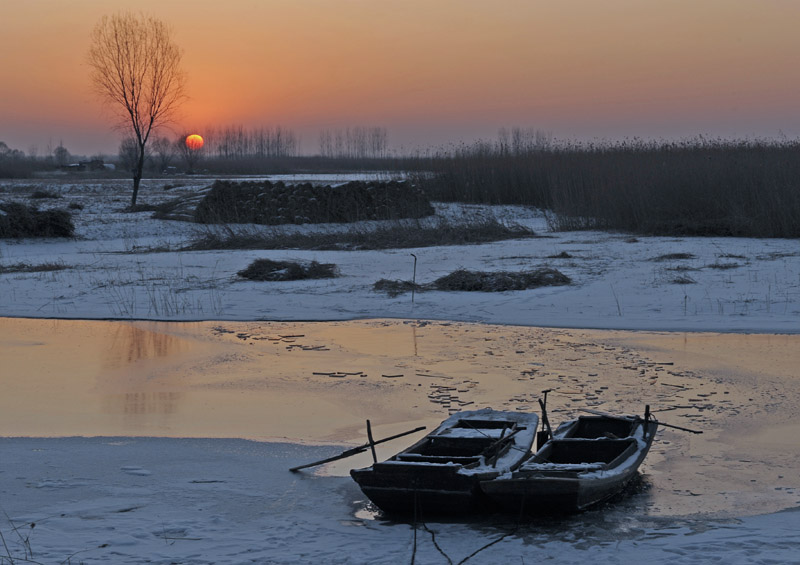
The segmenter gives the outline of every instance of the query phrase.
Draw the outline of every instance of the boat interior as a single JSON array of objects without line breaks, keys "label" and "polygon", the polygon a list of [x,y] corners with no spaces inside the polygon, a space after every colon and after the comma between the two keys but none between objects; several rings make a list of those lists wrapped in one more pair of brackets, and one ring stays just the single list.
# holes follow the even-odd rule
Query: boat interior
[{"label": "boat interior", "polygon": [[582,416],[578,418],[577,425],[564,436],[564,437],[593,439],[602,438],[625,438],[631,436],[637,421],[633,419],[611,418],[600,416]]},{"label": "boat interior", "polygon": [[509,438],[514,432],[525,428],[520,426],[515,422],[496,420],[483,420],[466,419],[458,421],[454,426],[443,429],[440,433],[429,435],[422,441],[403,452],[396,455],[395,459],[400,461],[438,463],[455,463],[466,465],[477,462],[505,438]]},{"label": "boat interior", "polygon": [[634,450],[636,446],[636,440],[632,438],[624,439],[556,439],[549,442],[538,451],[523,467],[529,467],[533,464],[575,465],[584,464],[606,464],[610,463],[619,457],[629,449]]}]

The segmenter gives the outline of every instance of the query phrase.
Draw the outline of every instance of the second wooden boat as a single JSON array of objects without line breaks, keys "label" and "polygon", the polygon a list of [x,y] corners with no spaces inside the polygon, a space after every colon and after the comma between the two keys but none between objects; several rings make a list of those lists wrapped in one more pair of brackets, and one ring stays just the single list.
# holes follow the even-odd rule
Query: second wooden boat
[{"label": "second wooden boat", "polygon": [[652,443],[659,423],[646,412],[645,418],[634,416],[583,416],[562,424],[545,444],[516,470],[480,483],[481,489],[492,502],[504,510],[518,514],[557,514],[578,512],[606,500],[620,492],[636,474]]}]

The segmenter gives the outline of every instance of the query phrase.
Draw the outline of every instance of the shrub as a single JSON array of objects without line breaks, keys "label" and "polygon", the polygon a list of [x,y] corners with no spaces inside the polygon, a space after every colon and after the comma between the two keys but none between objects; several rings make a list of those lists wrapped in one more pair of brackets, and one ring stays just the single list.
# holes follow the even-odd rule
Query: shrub
[{"label": "shrub", "polygon": [[236,273],[241,277],[257,281],[289,281],[313,279],[333,278],[337,276],[337,267],[333,264],[323,264],[313,261],[306,263],[287,261],[275,261],[268,259],[258,259],[250,264],[247,268]]},{"label": "shrub", "polygon": [[40,211],[35,207],[14,202],[10,203],[0,204],[0,238],[47,237],[72,237],[74,233],[74,225],[68,210],[54,210]]}]

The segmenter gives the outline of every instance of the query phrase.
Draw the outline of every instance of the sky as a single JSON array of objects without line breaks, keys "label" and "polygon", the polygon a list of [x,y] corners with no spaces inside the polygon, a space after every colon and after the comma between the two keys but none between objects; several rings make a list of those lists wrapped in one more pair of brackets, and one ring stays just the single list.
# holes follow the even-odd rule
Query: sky
[{"label": "sky", "polygon": [[91,91],[86,55],[91,30],[102,16],[133,8],[168,22],[181,49],[191,98],[183,105],[176,132],[228,125],[288,127],[300,135],[304,152],[315,153],[320,129],[365,126],[387,127],[390,146],[397,150],[434,148],[479,138],[494,138],[501,127],[542,128],[560,139],[676,138],[697,136],[756,137],[800,136],[800,36],[795,29],[800,17],[800,2],[793,0],[239,0],[141,0],[135,3],[119,0],[0,0],[0,140],[17,149],[42,153],[62,142],[73,154],[115,153],[122,134],[112,128],[114,120]]}]

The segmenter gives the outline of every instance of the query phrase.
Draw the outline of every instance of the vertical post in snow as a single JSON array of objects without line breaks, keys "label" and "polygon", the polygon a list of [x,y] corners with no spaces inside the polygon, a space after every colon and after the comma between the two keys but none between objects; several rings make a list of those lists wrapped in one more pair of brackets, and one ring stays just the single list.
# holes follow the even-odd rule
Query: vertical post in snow
[{"label": "vertical post in snow", "polygon": [[415,283],[416,275],[417,257],[416,255],[412,253],[411,256],[414,257],[414,262],[412,280],[412,303],[413,305],[415,299],[415,295],[416,281]]}]

